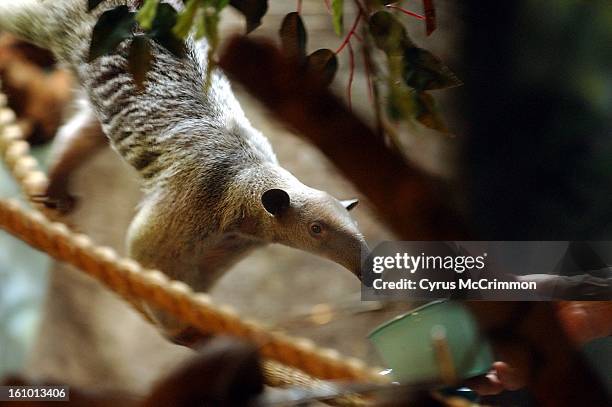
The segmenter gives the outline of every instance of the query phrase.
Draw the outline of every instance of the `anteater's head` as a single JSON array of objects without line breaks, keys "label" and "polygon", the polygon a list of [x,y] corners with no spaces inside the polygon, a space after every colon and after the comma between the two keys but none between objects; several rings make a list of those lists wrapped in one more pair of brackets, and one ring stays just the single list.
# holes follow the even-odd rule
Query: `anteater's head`
[{"label": "anteater's head", "polygon": [[329,259],[343,266],[361,279],[362,256],[367,256],[369,252],[365,239],[359,230],[356,222],[349,213],[358,203],[357,199],[345,200],[337,199],[326,192],[310,188],[300,183],[296,183],[285,187],[269,188],[262,192],[260,198],[263,216],[267,218],[263,223],[266,230],[267,240],[303,250]]}]

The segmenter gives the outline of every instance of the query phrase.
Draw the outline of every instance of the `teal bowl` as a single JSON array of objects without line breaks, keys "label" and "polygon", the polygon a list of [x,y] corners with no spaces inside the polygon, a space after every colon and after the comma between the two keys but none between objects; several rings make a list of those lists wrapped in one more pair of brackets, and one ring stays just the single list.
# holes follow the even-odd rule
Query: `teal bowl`
[{"label": "teal bowl", "polygon": [[494,361],[490,344],[480,333],[474,317],[461,303],[443,300],[429,303],[385,323],[370,333],[368,337],[392,372],[393,379],[401,383],[437,382],[449,384],[449,371],[452,380],[459,381],[487,373]]}]

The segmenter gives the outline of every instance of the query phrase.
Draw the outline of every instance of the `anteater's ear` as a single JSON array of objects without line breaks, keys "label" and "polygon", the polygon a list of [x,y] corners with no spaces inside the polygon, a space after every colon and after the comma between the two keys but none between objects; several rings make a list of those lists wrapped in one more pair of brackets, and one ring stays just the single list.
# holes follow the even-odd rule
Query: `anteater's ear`
[{"label": "anteater's ear", "polygon": [[359,201],[358,199],[351,199],[347,200],[342,200],[341,203],[346,209],[348,211],[352,210],[354,208],[358,205]]},{"label": "anteater's ear", "polygon": [[290,198],[287,192],[281,189],[269,189],[262,194],[261,201],[266,211],[275,216],[280,214],[287,209],[290,205]]}]

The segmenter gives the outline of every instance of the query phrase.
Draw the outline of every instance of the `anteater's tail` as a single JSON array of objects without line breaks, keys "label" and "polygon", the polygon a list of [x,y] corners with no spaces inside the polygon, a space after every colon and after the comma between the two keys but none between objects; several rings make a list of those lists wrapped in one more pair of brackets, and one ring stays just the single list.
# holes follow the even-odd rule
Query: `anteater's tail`
[{"label": "anteater's tail", "polygon": [[4,31],[9,32],[44,48],[48,48],[49,41],[52,33],[49,29],[48,22],[50,11],[51,5],[47,5],[39,0],[22,0],[18,1],[10,0],[0,0],[0,31]]},{"label": "anteater's tail", "polygon": [[0,0],[0,31],[6,31],[53,52],[59,61],[73,65],[77,64],[86,57],[91,39],[91,32],[101,12],[126,1],[111,0],[105,1],[92,12],[88,12],[87,0]]}]

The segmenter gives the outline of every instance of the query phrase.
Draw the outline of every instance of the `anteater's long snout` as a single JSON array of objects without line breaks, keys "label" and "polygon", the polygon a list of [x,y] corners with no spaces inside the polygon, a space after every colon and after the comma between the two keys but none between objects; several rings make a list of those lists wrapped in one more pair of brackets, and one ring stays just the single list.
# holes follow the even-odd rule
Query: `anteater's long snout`
[{"label": "anteater's long snout", "polygon": [[369,247],[365,241],[363,241],[359,243],[358,247],[353,254],[352,252],[350,263],[347,267],[359,280],[363,282],[363,277],[365,269],[366,259],[370,256],[370,251]]}]

